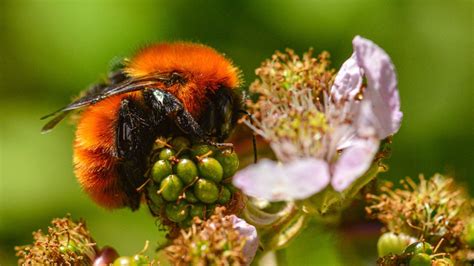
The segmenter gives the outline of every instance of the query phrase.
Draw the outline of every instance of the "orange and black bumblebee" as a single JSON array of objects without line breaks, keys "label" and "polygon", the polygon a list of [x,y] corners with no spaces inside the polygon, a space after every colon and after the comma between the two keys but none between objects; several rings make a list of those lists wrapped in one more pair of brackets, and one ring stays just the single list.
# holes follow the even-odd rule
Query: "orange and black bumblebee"
[{"label": "orange and black bumblebee", "polygon": [[242,104],[242,98],[238,89],[240,71],[224,56],[208,46],[193,43],[179,42],[151,45],[141,50],[116,70],[110,73],[106,81],[93,86],[80,98],[54,113],[44,117],[57,116],[43,127],[43,132],[49,131],[71,111],[81,109],[74,144],[74,162],[75,174],[82,187],[96,203],[107,208],[130,207],[133,211],[140,206],[141,194],[137,190],[146,180],[147,157],[151,151],[156,138],[160,136],[183,135],[212,144],[221,143],[228,137],[238,120]]}]

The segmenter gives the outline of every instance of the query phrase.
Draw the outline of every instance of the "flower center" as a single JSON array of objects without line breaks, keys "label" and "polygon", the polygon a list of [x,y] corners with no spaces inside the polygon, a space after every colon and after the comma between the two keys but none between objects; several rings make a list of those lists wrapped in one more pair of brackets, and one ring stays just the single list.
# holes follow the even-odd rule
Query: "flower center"
[{"label": "flower center", "polygon": [[291,138],[289,139],[297,138],[298,140],[302,140],[302,137],[309,137],[314,140],[320,140],[322,136],[329,128],[326,118],[324,114],[316,109],[310,109],[299,112],[294,110],[286,116],[280,116],[276,121],[274,129],[275,131],[275,136],[278,138]]}]

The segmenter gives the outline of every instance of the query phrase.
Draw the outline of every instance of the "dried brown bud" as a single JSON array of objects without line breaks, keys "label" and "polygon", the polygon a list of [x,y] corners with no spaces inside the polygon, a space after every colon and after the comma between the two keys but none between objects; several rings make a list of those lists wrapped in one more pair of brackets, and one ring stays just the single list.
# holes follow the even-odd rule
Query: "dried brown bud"
[{"label": "dried brown bud", "polygon": [[255,227],[249,225],[234,215],[224,216],[224,208],[217,208],[216,213],[207,220],[203,221],[196,217],[191,227],[187,229],[182,229],[179,236],[173,240],[172,244],[164,250],[173,265],[245,265],[250,263],[254,256],[258,245]]},{"label": "dried brown bud", "polygon": [[466,194],[461,188],[456,186],[452,178],[446,178],[441,175],[437,174],[427,181],[421,174],[419,184],[416,184],[412,179],[408,178],[402,181],[403,189],[393,189],[391,183],[383,186],[381,195],[368,195],[367,198],[370,204],[366,209],[369,216],[382,222],[390,232],[402,233],[436,244],[443,238],[443,248],[446,250],[455,250],[462,247],[461,241],[466,220],[473,214]]},{"label": "dried brown bud", "polygon": [[19,257],[18,263],[29,265],[91,265],[96,255],[95,243],[91,237],[89,232],[86,227],[84,221],[74,222],[69,215],[64,218],[59,218],[53,219],[46,235],[40,230],[33,233],[34,241],[33,245],[28,245],[15,248],[17,257]]}]

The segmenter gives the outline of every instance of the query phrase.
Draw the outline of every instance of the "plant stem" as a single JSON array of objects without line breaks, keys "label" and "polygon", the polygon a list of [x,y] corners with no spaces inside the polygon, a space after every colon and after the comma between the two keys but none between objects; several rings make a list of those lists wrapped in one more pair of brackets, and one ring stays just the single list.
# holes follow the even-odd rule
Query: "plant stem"
[{"label": "plant stem", "polygon": [[289,264],[288,263],[286,255],[286,250],[284,249],[279,249],[277,250],[273,250],[268,252],[264,255],[261,258],[258,264],[258,265],[263,266],[286,266]]},{"label": "plant stem", "polygon": [[288,264],[286,253],[286,249],[279,249],[275,251],[277,265],[280,266],[287,266]]}]

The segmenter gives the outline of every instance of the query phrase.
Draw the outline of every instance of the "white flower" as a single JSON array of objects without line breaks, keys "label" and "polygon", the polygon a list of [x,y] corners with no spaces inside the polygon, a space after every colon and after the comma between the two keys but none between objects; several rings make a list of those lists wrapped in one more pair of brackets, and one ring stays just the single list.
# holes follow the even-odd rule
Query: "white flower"
[{"label": "white flower", "polygon": [[[299,73],[307,64],[308,58],[303,62],[296,62],[300,58],[291,57],[283,68],[281,62],[272,62],[270,67],[279,66],[279,71],[264,71],[263,84],[258,83],[257,91],[261,96],[256,108],[259,116],[254,126],[248,125],[269,142],[281,164],[264,160],[237,173],[234,178],[234,185],[248,195],[272,201],[304,199],[322,190],[330,183],[336,191],[342,191],[365,173],[371,166],[381,140],[397,132],[400,126],[402,116],[394,67],[388,55],[379,47],[369,40],[356,36],[353,41],[354,53],[342,66],[330,88],[326,87],[324,74],[332,73],[324,68],[316,82],[311,82],[313,74],[305,76]],[[279,76],[275,72],[284,73]],[[304,77],[311,81],[305,82]],[[289,87],[286,91],[283,87]]]}]

